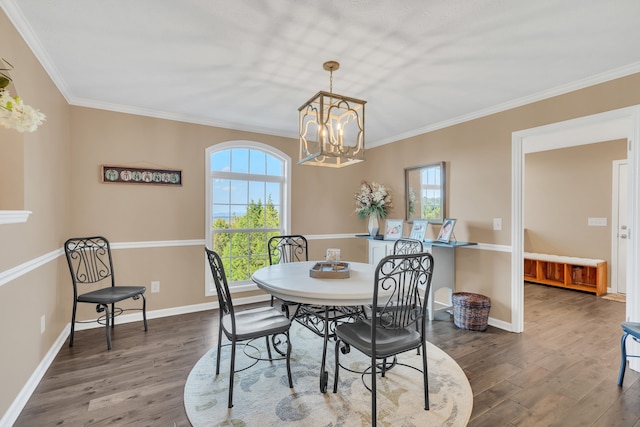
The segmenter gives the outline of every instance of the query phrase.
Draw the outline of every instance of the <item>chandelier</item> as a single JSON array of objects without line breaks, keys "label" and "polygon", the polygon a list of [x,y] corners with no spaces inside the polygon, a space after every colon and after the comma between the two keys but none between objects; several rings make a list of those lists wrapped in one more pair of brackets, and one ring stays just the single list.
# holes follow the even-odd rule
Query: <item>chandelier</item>
[{"label": "chandelier", "polygon": [[330,92],[321,91],[299,108],[299,116],[300,152],[298,164],[311,165],[338,168],[364,161],[364,109],[365,101],[344,96],[333,93],[333,71],[339,70],[339,63],[335,61],[328,61],[323,64],[323,69],[330,72]]}]

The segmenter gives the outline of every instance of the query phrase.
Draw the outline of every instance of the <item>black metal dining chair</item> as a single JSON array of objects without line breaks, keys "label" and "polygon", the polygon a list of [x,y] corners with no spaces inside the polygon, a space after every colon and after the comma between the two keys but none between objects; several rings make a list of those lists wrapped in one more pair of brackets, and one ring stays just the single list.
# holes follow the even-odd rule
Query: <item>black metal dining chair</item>
[{"label": "black metal dining chair", "polygon": [[[403,237],[395,241],[393,248],[393,254],[397,255],[410,254],[414,254],[423,252],[424,250],[423,244],[420,240]],[[415,351],[420,355],[420,347]],[[417,289],[418,293],[418,298],[420,298],[420,291],[421,290]],[[416,322],[416,329],[420,326],[418,322]],[[428,293],[426,296],[428,299]],[[386,360],[384,363],[386,364]]]},{"label": "black metal dining chair", "polygon": [[238,342],[248,341],[265,337],[269,361],[273,361],[269,339],[275,340],[275,336],[282,334],[286,337],[287,348],[286,353],[286,363],[289,388],[293,387],[290,361],[291,349],[291,344],[289,332],[291,325],[291,321],[279,311],[272,307],[260,307],[246,310],[236,311],[233,304],[221,258],[217,253],[205,247],[205,250],[213,277],[217,293],[219,305],[219,324],[216,369],[216,375],[219,375],[223,332],[231,344],[231,352],[229,378],[228,408],[233,407],[233,389],[235,373],[243,370],[235,371],[235,364],[236,346]]},{"label": "black metal dining chair", "polygon": [[626,343],[628,336],[631,336],[635,341],[640,342],[640,323],[630,322],[623,322],[621,326],[623,330],[623,334],[621,340],[621,363],[619,375],[618,380],[618,386],[622,386],[625,374],[626,366],[628,358],[636,358],[640,357],[640,355],[631,355],[627,354]]},{"label": "black metal dining chair", "polygon": [[[146,299],[144,295],[146,290],[145,286],[116,286],[110,245],[107,239],[101,236],[69,238],[64,244],[64,248],[72,280],[74,297],[73,303],[69,346],[73,348],[77,308],[77,303],[84,303],[95,304],[97,313],[106,313],[97,319],[98,323],[105,323],[107,347],[111,351],[112,346],[110,329],[114,328],[116,315],[126,311],[114,305],[119,302],[130,298],[136,300],[142,298],[142,308],[129,310],[142,310],[144,330],[148,330],[146,315]],[[79,286],[87,287],[101,283],[105,287],[84,293],[80,293]]]},{"label": "black metal dining chair", "polygon": [[393,254],[397,255],[408,254],[412,254],[419,253],[423,252],[423,243],[419,240],[403,237],[402,237],[394,242],[393,250]]},{"label": "black metal dining chair", "polygon": [[[410,350],[421,348],[424,397],[424,409],[429,410],[427,352],[425,332],[426,317],[424,308],[417,292],[417,287],[422,286],[428,291],[430,287],[433,268],[433,257],[428,253],[416,253],[418,254],[391,255],[382,259],[376,268],[374,281],[372,306],[377,308],[372,314],[372,318],[349,323],[340,324],[336,327],[335,364],[334,385],[333,392],[337,393],[340,367],[340,352],[347,354],[352,346],[370,358],[370,366],[367,368],[371,376],[372,412],[372,425],[376,427],[377,411],[377,389],[376,384],[378,372],[384,377],[388,368],[386,364],[377,361],[393,357]],[[414,323],[420,323],[420,327],[416,328]],[[403,365],[398,362],[394,366]]]},{"label": "black metal dining chair", "polygon": [[[268,241],[268,252],[270,265],[293,262],[308,261],[308,248],[307,239],[301,235],[278,235],[271,237]],[[282,305],[282,310],[286,313],[287,317],[291,318],[290,308],[296,309],[298,303],[287,301],[281,301]],[[275,298],[272,294],[271,299],[271,306],[274,306]]]}]

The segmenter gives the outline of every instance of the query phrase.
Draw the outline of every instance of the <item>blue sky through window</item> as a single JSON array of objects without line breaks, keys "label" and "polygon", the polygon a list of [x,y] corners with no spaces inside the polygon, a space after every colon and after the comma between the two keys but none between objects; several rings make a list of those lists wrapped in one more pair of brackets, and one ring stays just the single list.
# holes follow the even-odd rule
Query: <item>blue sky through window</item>
[{"label": "blue sky through window", "polygon": [[[210,158],[210,165],[211,171],[216,172],[230,173],[230,179],[217,177],[212,180],[211,194],[212,206],[212,219],[219,218],[229,219],[235,216],[241,216],[245,214],[250,203],[260,201],[264,204],[270,200],[274,203],[275,207],[279,212],[282,194],[280,180],[273,182],[262,177],[280,177],[284,176],[284,162],[262,151],[246,148],[234,148],[211,153]],[[242,174],[242,176],[232,176],[235,174]]]},{"label": "blue sky through window", "polygon": [[239,173],[247,173],[255,175],[283,176],[283,162],[273,156],[267,154],[258,150],[240,148],[236,149],[230,149],[212,153],[210,159],[211,171],[215,171]]}]

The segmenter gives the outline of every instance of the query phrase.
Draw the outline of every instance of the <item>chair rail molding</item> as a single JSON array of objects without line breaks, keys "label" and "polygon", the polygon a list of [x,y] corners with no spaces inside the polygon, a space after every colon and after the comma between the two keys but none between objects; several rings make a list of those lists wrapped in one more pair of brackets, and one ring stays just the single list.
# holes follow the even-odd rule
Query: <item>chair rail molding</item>
[{"label": "chair rail molding", "polygon": [[0,272],[0,286],[10,282],[23,275],[38,268],[47,263],[54,260],[58,257],[63,255],[64,251],[60,248],[21,264],[8,270]]},{"label": "chair rail molding", "polygon": [[[0,271],[0,286],[10,282],[40,267],[45,264],[54,260],[58,257],[64,255],[64,249],[60,248],[4,271]],[[204,245],[204,239],[196,239],[194,240],[155,241],[135,242],[125,242],[115,243],[111,245],[112,249],[129,249],[152,248],[187,246],[200,246]]]}]

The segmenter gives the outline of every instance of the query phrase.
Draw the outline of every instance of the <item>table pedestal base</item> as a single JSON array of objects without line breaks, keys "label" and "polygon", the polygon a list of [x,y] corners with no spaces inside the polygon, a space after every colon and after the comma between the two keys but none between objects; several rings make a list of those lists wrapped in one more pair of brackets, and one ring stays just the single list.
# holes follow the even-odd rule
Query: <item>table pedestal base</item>
[{"label": "table pedestal base", "polygon": [[320,390],[323,394],[327,391],[328,383],[328,373],[326,369],[326,359],[328,343],[330,338],[335,338],[335,328],[339,323],[352,322],[367,317],[364,307],[360,306],[355,307],[345,306],[325,306],[299,305],[295,312],[293,319],[305,327],[324,339],[323,350],[320,369]]}]

